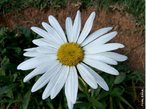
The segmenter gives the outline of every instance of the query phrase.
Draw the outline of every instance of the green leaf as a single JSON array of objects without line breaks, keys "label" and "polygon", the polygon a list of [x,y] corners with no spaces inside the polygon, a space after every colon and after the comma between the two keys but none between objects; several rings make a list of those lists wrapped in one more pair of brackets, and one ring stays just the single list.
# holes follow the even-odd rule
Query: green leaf
[{"label": "green leaf", "polygon": [[6,69],[8,67],[9,63],[9,59],[5,56],[2,61],[1,64],[1,68]]},{"label": "green leaf", "polygon": [[6,109],[10,109],[11,105],[14,103],[19,102],[16,100],[13,100],[9,101],[9,102],[6,108]]},{"label": "green leaf", "polygon": [[118,84],[122,83],[125,79],[126,78],[126,74],[124,73],[120,73],[120,75],[116,77],[115,82],[114,80],[114,84]]},{"label": "green leaf", "polygon": [[12,90],[14,87],[14,85],[7,85],[9,86],[0,87],[0,96],[1,96],[5,94],[8,94],[11,90],[12,92]]},{"label": "green leaf", "polygon": [[11,81],[15,82],[18,75],[17,74],[16,72],[14,75],[13,73],[13,79],[12,77],[13,80]]},{"label": "green leaf", "polygon": [[5,76],[5,69],[4,71],[1,67],[0,69],[0,76]]},{"label": "green leaf", "polygon": [[83,78],[79,77],[79,88],[83,93],[87,93],[88,92],[87,89],[88,91],[87,84],[81,79]]},{"label": "green leaf", "polygon": [[107,92],[103,91],[103,92],[99,94],[97,99],[100,100],[106,98],[108,95],[109,97],[109,92]]},{"label": "green leaf", "polygon": [[0,76],[0,84],[3,83],[9,83],[10,81],[10,77],[8,76]]},{"label": "green leaf", "polygon": [[53,105],[50,101],[50,99],[47,99],[46,102],[49,107],[49,109],[54,109]]},{"label": "green leaf", "polygon": [[120,102],[119,101],[119,105],[120,109],[124,109],[124,108]]},{"label": "green leaf", "polygon": [[74,107],[74,109],[88,109],[85,107],[91,106],[91,104],[89,103],[84,102],[80,101],[77,101]]},{"label": "green leaf", "polygon": [[91,102],[92,107],[96,107],[98,109],[104,109],[104,105],[101,103],[93,96],[94,97],[89,97],[88,100],[89,98],[89,102]]},{"label": "green leaf", "polygon": [[94,109],[105,109],[105,106],[100,102],[96,101],[96,102],[97,103],[92,106],[96,108]]},{"label": "green leaf", "polygon": [[134,109],[130,103],[125,99],[121,96],[119,96],[119,98],[122,102],[126,104],[133,109]]},{"label": "green leaf", "polygon": [[62,109],[61,101],[60,101],[58,109]]},{"label": "green leaf", "polygon": [[110,109],[113,109],[113,100],[111,96],[110,97]]},{"label": "green leaf", "polygon": [[122,95],[124,91],[124,88],[114,88],[114,89],[110,91],[110,95],[116,97],[118,97]]},{"label": "green leaf", "polygon": [[27,109],[29,104],[31,92],[29,90],[25,95],[22,102],[22,109]]}]

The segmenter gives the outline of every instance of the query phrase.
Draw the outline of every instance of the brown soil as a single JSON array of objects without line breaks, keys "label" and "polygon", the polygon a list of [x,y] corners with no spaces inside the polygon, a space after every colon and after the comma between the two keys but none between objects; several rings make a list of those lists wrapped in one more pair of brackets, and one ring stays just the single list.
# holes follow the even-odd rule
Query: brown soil
[{"label": "brown soil", "polygon": [[[87,19],[89,15],[92,11],[96,11],[97,16],[96,17],[92,31],[94,31],[97,29],[108,26],[113,26],[114,28],[114,30],[118,31],[118,35],[117,36],[113,41],[113,42],[117,42],[125,44],[127,46],[119,52],[122,52],[129,56],[128,62],[131,67],[132,68],[138,70],[144,70],[144,28],[137,25],[132,16],[127,13],[120,11],[121,10],[112,9],[109,11],[108,12],[103,10],[98,11],[97,12],[95,7],[89,7],[88,9],[80,10],[83,12],[81,13],[83,24],[82,22],[83,25],[86,19]],[[60,9],[51,9],[40,10],[33,8],[28,8],[24,9],[19,12],[12,12],[4,15],[0,17],[0,25],[5,26],[12,27],[10,28],[17,26],[23,26],[30,27],[36,25],[41,25],[42,20],[47,22],[47,19],[49,15],[54,15],[61,23],[62,27],[64,27],[65,18],[70,15],[73,19],[75,15],[75,14],[79,7],[79,5],[72,4],[67,7]]]}]

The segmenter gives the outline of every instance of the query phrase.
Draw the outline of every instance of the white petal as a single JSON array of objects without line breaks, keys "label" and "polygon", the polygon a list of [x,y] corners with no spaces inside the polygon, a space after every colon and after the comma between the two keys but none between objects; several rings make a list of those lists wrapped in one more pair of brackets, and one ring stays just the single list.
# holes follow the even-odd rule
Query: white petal
[{"label": "white petal", "polygon": [[104,27],[106,28],[102,28],[96,31],[87,37],[87,39],[85,39],[85,41],[80,45],[84,46],[89,43],[93,41],[97,38],[103,35],[108,32],[113,28],[111,27]]},{"label": "white petal", "polygon": [[97,43],[103,44],[109,41],[114,38],[117,34],[117,32],[115,31],[113,32],[111,32],[102,36],[95,40],[98,40]]},{"label": "white petal", "polygon": [[39,66],[26,76],[23,81],[26,82],[28,81],[37,75],[45,73],[47,70],[49,65],[46,63],[46,64]]},{"label": "white petal", "polygon": [[91,59],[85,58],[84,58],[83,62],[84,62],[89,65],[97,69],[110,74],[113,75],[119,75],[119,72],[114,68],[109,65],[106,64],[102,62],[96,60],[96,61]]},{"label": "white petal", "polygon": [[33,52],[31,51],[29,52],[25,52],[23,55],[27,57],[34,57],[42,55],[41,54],[37,52]]},{"label": "white petal", "polygon": [[34,39],[32,42],[37,45],[40,46],[48,46],[48,42],[47,44],[43,39],[44,38],[39,38],[41,39]]},{"label": "white petal", "polygon": [[77,69],[78,69],[81,76],[85,81],[88,85],[94,89],[98,88],[97,87],[97,84],[95,79],[90,73],[83,65],[82,63],[77,65]]},{"label": "white petal", "polygon": [[56,96],[60,91],[64,85],[68,76],[69,71],[69,67],[67,66],[63,66],[62,72],[60,72],[60,76],[59,77],[55,83],[53,89],[51,91],[51,99],[55,98]]},{"label": "white petal", "polygon": [[51,38],[52,38],[57,42],[60,44],[64,43],[65,42],[62,38],[57,32],[57,31],[48,24],[46,22],[42,22],[42,26],[47,30]]},{"label": "white petal", "polygon": [[84,47],[85,51],[85,54],[94,54],[103,52],[115,50],[120,48],[124,48],[124,45],[119,43],[110,43],[106,44],[98,46],[93,46],[92,48],[87,46]]},{"label": "white petal", "polygon": [[[53,88],[56,82],[59,77],[62,70],[62,66],[59,71],[57,73],[53,74],[53,75],[50,80],[50,81],[47,85],[42,95],[42,99],[46,99],[47,98],[51,95],[51,91]],[[61,64],[60,63],[60,65],[61,65]]]},{"label": "white petal", "polygon": [[25,51],[32,52],[36,51],[36,48],[38,47],[32,47],[34,48],[29,48],[23,50]]},{"label": "white petal", "polygon": [[72,23],[72,19],[69,17],[67,17],[66,20],[65,25],[67,37],[69,42],[71,42],[72,32],[72,27],[73,27]]},{"label": "white petal", "polygon": [[85,55],[85,58],[91,59],[103,62],[107,64],[116,65],[118,64],[116,61],[108,57],[97,54],[92,54],[90,55]]},{"label": "white petal", "polygon": [[92,12],[88,19],[87,20],[85,24],[81,33],[77,42],[80,44],[82,43],[90,32],[92,27],[95,16],[95,12]]},{"label": "white petal", "polygon": [[81,28],[81,20],[80,11],[77,11],[77,12],[74,22],[72,31],[72,35],[71,39],[72,37],[71,42],[76,42],[79,36]]},{"label": "white petal", "polygon": [[53,54],[46,54],[48,55],[44,55],[44,58],[48,59],[48,61],[53,60],[57,60],[57,56]]},{"label": "white petal", "polygon": [[101,45],[107,42],[113,38],[117,35],[117,32],[111,32],[109,33],[104,35],[90,43],[85,46],[86,47],[90,48],[91,47],[96,46],[96,47]]},{"label": "white petal", "polygon": [[75,67],[70,67],[69,75],[68,76],[65,86],[65,90],[66,98],[67,96],[69,100],[73,103],[75,103],[77,98],[78,86],[78,77],[77,72]]},{"label": "white petal", "polygon": [[47,46],[49,47],[44,46],[46,47],[38,47],[36,50],[37,52],[42,53],[55,54],[57,53],[57,49],[56,49],[52,47]]},{"label": "white petal", "polygon": [[68,109],[73,109],[74,105],[69,99],[67,99]]},{"label": "white petal", "polygon": [[66,41],[67,43],[66,37],[62,28],[56,18],[50,15],[48,18],[49,22],[51,25],[61,37],[65,43]]},{"label": "white petal", "polygon": [[104,90],[108,91],[109,89],[109,88],[107,84],[103,78],[97,73],[89,67],[87,65],[83,64],[85,66],[83,67],[87,67],[86,68],[92,75],[96,80],[96,81]]},{"label": "white petal", "polygon": [[53,75],[55,74],[60,70],[61,66],[57,61],[55,62],[54,60],[54,64],[53,62],[51,69],[50,67],[47,72],[41,76],[33,86],[31,90],[31,92],[34,92],[40,89],[46,85],[48,83],[52,76]]},{"label": "white petal", "polygon": [[110,52],[102,52],[104,53],[99,53],[99,54],[113,59],[120,62],[127,60],[129,58],[127,56],[119,54],[120,53]]},{"label": "white petal", "polygon": [[[47,57],[45,58],[50,59],[48,61],[51,59],[55,59],[53,60],[57,59],[56,52],[57,51],[53,51],[53,52],[47,50],[51,50],[49,49],[42,48],[42,51],[40,48],[35,51],[24,52],[26,53],[22,54],[27,57],[39,58],[43,58]],[[44,51],[45,50],[47,51]]]},{"label": "white petal", "polygon": [[31,27],[32,32],[33,31],[44,38],[48,39],[49,40],[53,40],[49,37],[50,35],[50,34],[44,30],[40,28],[36,27]]},{"label": "white petal", "polygon": [[27,70],[35,68],[42,63],[43,63],[47,60],[42,59],[33,58],[29,59],[21,63],[17,66],[17,69],[23,70]]},{"label": "white petal", "polygon": [[51,31],[48,32],[40,28],[36,27],[31,27],[31,31],[32,30],[37,33],[37,34],[41,36],[47,40],[52,41],[58,44],[60,44],[60,40],[54,39],[57,38],[53,36],[57,35]]},{"label": "white petal", "polygon": [[54,41],[47,41],[43,38],[39,38],[41,39],[36,39],[32,41],[35,45],[40,46],[49,46],[57,49],[59,46],[58,44],[53,42]]}]

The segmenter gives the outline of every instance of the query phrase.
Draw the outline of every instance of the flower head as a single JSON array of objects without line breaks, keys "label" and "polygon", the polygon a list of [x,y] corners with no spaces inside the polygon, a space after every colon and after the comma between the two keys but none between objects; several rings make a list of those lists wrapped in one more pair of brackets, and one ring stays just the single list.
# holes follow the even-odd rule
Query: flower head
[{"label": "flower head", "polygon": [[32,87],[31,91],[34,92],[40,89],[46,85],[46,87],[42,95],[42,99],[45,99],[49,97],[52,99],[58,94],[63,87],[65,87],[65,93],[69,109],[72,109],[75,103],[77,98],[78,86],[78,73],[82,78],[88,85],[94,89],[98,88],[98,85],[107,91],[109,90],[108,86],[102,77],[91,68],[88,66],[91,66],[99,70],[112,75],[118,75],[119,73],[115,68],[110,65],[117,65],[118,60],[119,62],[127,60],[126,56],[114,52],[112,51],[124,47],[124,45],[117,43],[106,43],[117,35],[117,31],[109,32],[113,27],[106,27],[98,30],[90,34],[89,34],[91,30],[95,16],[95,12],[92,12],[81,31],[81,20],[80,11],[77,11],[77,13],[73,24],[72,19],[69,17],[66,18],[65,27],[66,35],[58,22],[55,17],[51,16],[48,17],[49,23],[42,22],[43,29],[36,27],[30,27],[33,31],[43,38],[33,40],[33,42],[37,47],[25,49],[24,56],[31,58],[27,60],[18,65],[17,69],[25,70],[34,69],[33,71],[24,78],[24,82],[28,81],[37,75],[42,75]]}]

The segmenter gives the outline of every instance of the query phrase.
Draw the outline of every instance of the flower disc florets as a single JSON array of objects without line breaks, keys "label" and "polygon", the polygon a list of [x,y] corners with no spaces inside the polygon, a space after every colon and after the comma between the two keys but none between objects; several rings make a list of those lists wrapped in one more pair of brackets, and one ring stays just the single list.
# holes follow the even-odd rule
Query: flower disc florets
[{"label": "flower disc florets", "polygon": [[75,43],[66,43],[62,45],[61,45],[59,49],[58,50],[57,55],[58,59],[63,65],[72,66],[76,65],[82,61],[84,57],[84,52],[82,48],[81,48],[79,44]]}]

